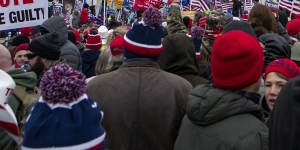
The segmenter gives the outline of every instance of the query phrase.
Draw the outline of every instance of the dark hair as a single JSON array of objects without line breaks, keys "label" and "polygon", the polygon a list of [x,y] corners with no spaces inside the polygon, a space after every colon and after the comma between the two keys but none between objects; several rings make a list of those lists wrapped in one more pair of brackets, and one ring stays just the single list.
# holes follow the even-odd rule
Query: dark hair
[{"label": "dark hair", "polygon": [[268,7],[261,4],[255,4],[255,5],[251,10],[248,21],[251,26],[253,27],[257,37],[258,37],[263,34],[268,33],[278,33],[277,25],[275,17],[272,13],[270,9]]},{"label": "dark hair", "polygon": [[88,4],[84,4],[83,7],[84,8],[89,8],[89,5]]},{"label": "dark hair", "polygon": [[186,17],[183,17],[183,22],[186,27],[187,29],[190,21],[190,18],[188,16],[184,16]]},{"label": "dark hair", "polygon": [[73,32],[69,30],[68,33],[68,40],[72,42],[72,43],[76,45],[77,44],[76,40],[76,36]]},{"label": "dark hair", "polygon": [[20,45],[21,44],[25,43],[29,43],[30,41],[28,37],[24,35],[20,35],[16,36],[16,37],[12,39],[11,44],[12,46],[16,46],[16,47]]}]

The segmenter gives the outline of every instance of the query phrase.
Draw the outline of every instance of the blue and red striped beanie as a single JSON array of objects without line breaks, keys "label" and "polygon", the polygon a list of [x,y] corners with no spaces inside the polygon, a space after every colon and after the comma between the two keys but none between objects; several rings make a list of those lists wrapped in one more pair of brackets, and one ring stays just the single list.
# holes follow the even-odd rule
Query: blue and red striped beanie
[{"label": "blue and red striped beanie", "polygon": [[158,56],[159,56],[163,49],[162,41],[161,41],[164,33],[161,25],[162,23],[162,15],[158,8],[149,7],[144,13],[143,16],[143,20],[134,24],[133,24],[132,28],[128,31],[124,37],[124,43],[123,52],[124,56],[128,59],[133,58],[152,58],[157,60]]},{"label": "blue and red striped beanie", "polygon": [[31,112],[26,121],[25,128],[24,140],[22,144],[22,149],[26,150],[29,149],[54,149],[103,150],[105,149],[104,140],[106,135],[104,129],[100,123],[103,117],[103,113],[94,100],[86,94],[86,85],[85,76],[78,71],[73,69],[66,64],[62,64],[50,68],[43,76],[40,84],[41,96],[35,104]]}]

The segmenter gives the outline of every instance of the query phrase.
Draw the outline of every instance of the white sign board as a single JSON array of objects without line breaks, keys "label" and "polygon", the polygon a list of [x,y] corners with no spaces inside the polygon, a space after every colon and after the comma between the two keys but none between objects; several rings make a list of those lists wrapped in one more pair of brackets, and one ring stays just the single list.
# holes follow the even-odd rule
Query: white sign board
[{"label": "white sign board", "polygon": [[12,29],[39,25],[43,23],[48,17],[48,1],[46,0],[0,0],[0,30]]}]

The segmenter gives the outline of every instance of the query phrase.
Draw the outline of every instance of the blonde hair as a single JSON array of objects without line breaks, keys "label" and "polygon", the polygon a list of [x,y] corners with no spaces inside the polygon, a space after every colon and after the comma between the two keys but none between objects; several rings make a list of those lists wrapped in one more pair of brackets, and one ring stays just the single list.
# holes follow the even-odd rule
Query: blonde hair
[{"label": "blonde hair", "polygon": [[112,56],[110,49],[110,44],[113,39],[118,36],[126,34],[128,30],[126,27],[122,26],[117,28],[114,31],[108,35],[107,40],[106,47],[101,53],[97,61],[95,69],[95,74],[98,75],[110,72],[119,68],[119,67],[122,63],[123,59],[123,54]]}]

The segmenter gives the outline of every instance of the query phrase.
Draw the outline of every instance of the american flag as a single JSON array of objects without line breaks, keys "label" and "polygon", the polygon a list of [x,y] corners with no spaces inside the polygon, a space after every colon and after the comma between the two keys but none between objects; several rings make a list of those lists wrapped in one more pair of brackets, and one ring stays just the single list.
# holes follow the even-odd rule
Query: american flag
[{"label": "american flag", "polygon": [[293,13],[291,14],[300,14],[300,0],[280,0],[279,5],[280,8],[283,8],[289,10],[291,12]]},{"label": "american flag", "polygon": [[182,6],[182,10],[185,11],[190,11],[190,0],[182,0],[181,2]]},{"label": "american flag", "polygon": [[[254,6],[254,2],[253,4],[252,0],[245,0],[243,6],[242,4],[242,8],[240,9],[245,10],[249,10]],[[248,12],[249,14],[249,11]]]},{"label": "american flag", "polygon": [[222,5],[222,9],[225,10],[234,8],[233,7],[233,0],[229,0],[228,2],[224,2],[224,3],[220,5]]},{"label": "american flag", "polygon": [[183,5],[182,8],[183,11],[190,11],[190,5],[186,6]]},{"label": "american flag", "polygon": [[203,11],[203,12],[207,10],[209,10],[209,8],[206,2],[204,1],[206,0],[191,0],[190,4],[193,11]]},{"label": "american flag", "polygon": [[215,0],[214,9],[220,9],[222,7],[221,4],[221,0]]}]

